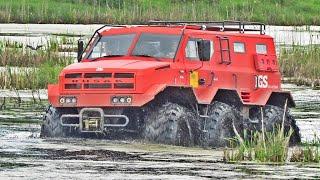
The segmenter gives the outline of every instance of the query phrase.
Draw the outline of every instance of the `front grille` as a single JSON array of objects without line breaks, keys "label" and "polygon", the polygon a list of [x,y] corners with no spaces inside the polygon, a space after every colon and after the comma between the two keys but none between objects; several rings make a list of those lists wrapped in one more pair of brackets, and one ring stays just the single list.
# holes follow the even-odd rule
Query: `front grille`
[{"label": "front grille", "polygon": [[108,89],[112,87],[113,86],[109,83],[97,84],[92,84],[94,83],[90,84],[84,84],[84,89]]},{"label": "front grille", "polygon": [[65,78],[81,78],[81,75],[83,74],[79,73],[71,73],[69,74],[65,74]]},{"label": "front grille", "polygon": [[81,84],[65,84],[65,89],[81,89]]},{"label": "front grille", "polygon": [[64,89],[69,90],[80,90],[82,89],[87,90],[91,89],[108,90],[118,89],[119,90],[130,90],[135,89],[135,78],[134,80],[135,74],[133,73],[120,72],[114,73],[110,72],[106,73],[101,72],[97,73],[98,72],[95,72],[91,73],[73,73],[65,74],[65,78],[63,82],[64,86]]},{"label": "front grille", "polygon": [[84,78],[111,78],[112,77],[112,73],[85,73],[84,76]]},{"label": "front grille", "polygon": [[132,73],[115,73],[114,78],[134,78],[134,74]]},{"label": "front grille", "polygon": [[115,89],[133,89],[134,88],[134,84],[132,83],[115,83],[114,86]]}]

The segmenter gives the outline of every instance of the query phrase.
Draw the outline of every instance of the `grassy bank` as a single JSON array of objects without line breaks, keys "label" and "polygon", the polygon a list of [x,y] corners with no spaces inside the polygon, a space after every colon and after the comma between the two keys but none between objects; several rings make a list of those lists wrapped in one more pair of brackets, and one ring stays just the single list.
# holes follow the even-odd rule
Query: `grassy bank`
[{"label": "grassy bank", "polygon": [[302,46],[304,47],[297,46],[293,46],[293,48],[287,49],[282,49],[279,57],[280,61],[281,70],[284,76],[288,77],[292,79],[294,83],[298,84],[302,84],[311,86],[316,87],[320,86],[320,46],[309,45],[311,46]]},{"label": "grassy bank", "polygon": [[110,23],[131,24],[142,23],[151,19],[168,20],[235,20],[260,21],[268,24],[279,25],[320,25],[320,3],[316,0],[305,1],[295,0],[235,0],[138,0],[134,1],[130,0],[58,0],[23,0],[19,1],[11,0],[8,1],[0,0],[0,22],[5,23],[13,22],[16,23],[82,23],[86,24],[91,23],[101,23],[103,24]]}]

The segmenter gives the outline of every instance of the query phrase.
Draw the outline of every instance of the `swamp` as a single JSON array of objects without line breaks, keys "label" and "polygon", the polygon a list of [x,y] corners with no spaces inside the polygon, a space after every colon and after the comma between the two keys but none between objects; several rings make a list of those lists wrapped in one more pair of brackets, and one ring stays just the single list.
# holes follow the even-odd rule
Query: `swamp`
[{"label": "swamp", "polygon": [[[84,179],[89,177],[100,178],[118,178],[143,179],[156,178],[163,179],[172,178],[176,179],[215,178],[320,178],[319,170],[320,166],[318,162],[291,162],[289,158],[280,163],[249,161],[226,160],[225,153],[226,149],[215,149],[196,147],[182,147],[166,145],[159,145],[147,143],[142,140],[127,140],[123,141],[88,139],[46,139],[40,138],[40,130],[43,114],[48,104],[46,87],[47,83],[56,82],[59,72],[65,65],[74,63],[76,43],[79,38],[88,38],[91,32],[97,25],[82,25],[86,31],[77,32],[78,25],[56,25],[52,32],[47,30],[48,25],[15,25],[15,32],[8,34],[5,29],[10,30],[10,25],[2,25],[1,46],[1,62],[0,80],[1,84],[0,99],[0,132],[1,136],[0,161],[0,178],[24,178],[31,174],[33,179],[48,178],[57,178],[66,179],[71,176],[75,178]],[[320,116],[320,90],[317,90],[319,74],[319,66],[301,62],[307,60],[300,58],[301,56],[310,58],[310,63],[319,58],[319,38],[312,38],[312,45],[305,41],[299,41],[299,36],[308,34],[313,37],[320,27],[312,27],[316,31],[302,31],[305,27],[283,27],[271,26],[266,30],[276,35],[277,50],[280,56],[280,60],[289,61],[281,66],[282,72],[292,78],[284,78],[286,82],[296,83],[293,78],[308,77],[313,84],[312,86],[306,81],[299,85],[284,83],[281,87],[291,91],[296,102],[297,106],[292,112],[301,131],[302,139],[305,145],[301,145],[302,149],[307,148],[313,143],[312,147],[319,148]],[[283,36],[288,36],[299,45],[291,46],[285,42]],[[32,50],[26,45],[41,46],[38,50]],[[298,150],[289,147],[289,156]],[[293,67],[299,67],[299,74],[294,73]],[[296,31],[291,29],[301,29]]]},{"label": "swamp", "polygon": [[[178,1],[174,0],[139,0],[132,7],[129,0],[93,0],[55,0],[49,1],[39,0],[23,1],[0,2],[0,29],[0,179],[137,179],[210,179],[214,178],[231,179],[320,179],[320,33],[319,4],[316,0],[308,1],[280,1],[268,0],[266,4],[260,0],[253,1],[241,0],[234,1],[228,0],[218,1],[205,0],[201,1],[189,0]],[[291,92],[297,107],[289,109],[300,129],[302,143],[297,146],[290,147],[288,138],[279,132],[254,134],[252,141],[244,141],[240,138],[230,139],[230,147],[219,148],[199,147],[185,147],[150,143],[143,139],[129,138],[122,140],[71,138],[40,138],[41,124],[48,105],[47,85],[58,81],[60,71],[66,66],[77,62],[77,41],[81,38],[86,44],[94,31],[105,24],[143,24],[151,19],[180,20],[222,20],[226,19],[237,20],[260,21],[266,23],[266,34],[273,37],[282,76],[282,88]],[[217,5],[213,8],[207,5],[213,2]]]}]

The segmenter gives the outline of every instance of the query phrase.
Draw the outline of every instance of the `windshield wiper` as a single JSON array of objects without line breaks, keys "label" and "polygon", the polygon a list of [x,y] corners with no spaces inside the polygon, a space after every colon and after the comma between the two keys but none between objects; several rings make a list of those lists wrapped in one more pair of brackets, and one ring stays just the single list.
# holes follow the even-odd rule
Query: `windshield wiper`
[{"label": "windshield wiper", "polygon": [[121,57],[125,55],[115,54],[111,54],[113,55],[107,55],[95,58],[90,61],[92,61],[99,60],[97,59],[108,57]]},{"label": "windshield wiper", "polygon": [[147,54],[133,54],[133,56],[144,57],[148,57],[153,58],[158,61],[162,61],[158,58]]}]

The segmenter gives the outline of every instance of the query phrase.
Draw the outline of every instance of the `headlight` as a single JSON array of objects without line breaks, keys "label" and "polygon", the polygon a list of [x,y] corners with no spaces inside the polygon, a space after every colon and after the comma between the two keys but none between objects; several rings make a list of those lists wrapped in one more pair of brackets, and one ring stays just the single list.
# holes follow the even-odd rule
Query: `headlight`
[{"label": "headlight", "polygon": [[72,103],[76,103],[77,101],[77,100],[74,96],[72,99]]},{"label": "headlight", "polygon": [[70,98],[66,98],[66,103],[71,103],[71,99]]},{"label": "headlight", "polygon": [[63,96],[59,98],[59,99],[60,104],[68,105],[69,104],[73,105],[77,103],[77,98],[75,97],[67,97]]},{"label": "headlight", "polygon": [[66,103],[65,102],[65,98],[64,97],[60,97],[59,102],[62,104]]},{"label": "headlight", "polygon": [[113,97],[112,102],[114,103],[118,103],[118,101],[119,101],[117,97]]},{"label": "headlight", "polygon": [[126,105],[124,104],[131,104],[132,102],[132,97],[130,96],[114,96],[112,97],[111,98],[111,103],[120,105],[122,104]]},{"label": "headlight", "polygon": [[120,100],[121,103],[124,103],[125,102],[125,98],[123,97],[121,97]]},{"label": "headlight", "polygon": [[132,98],[131,97],[127,97],[126,100],[127,103],[131,103],[132,102]]}]

